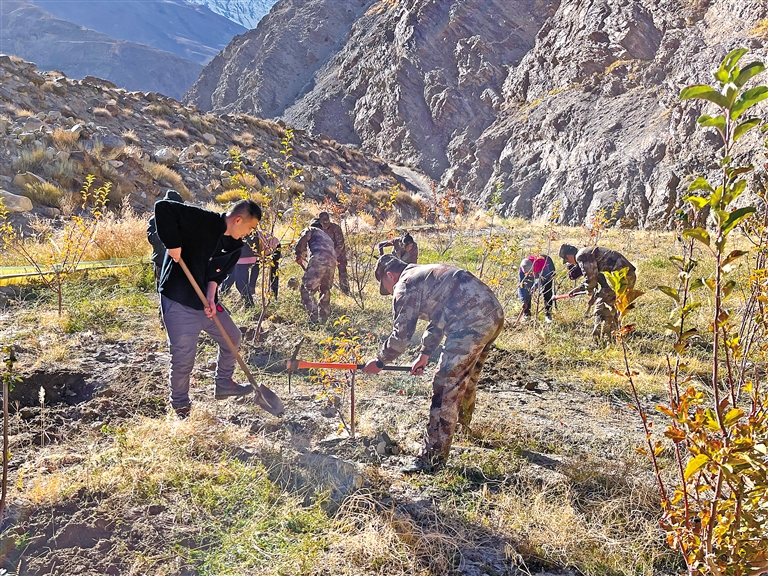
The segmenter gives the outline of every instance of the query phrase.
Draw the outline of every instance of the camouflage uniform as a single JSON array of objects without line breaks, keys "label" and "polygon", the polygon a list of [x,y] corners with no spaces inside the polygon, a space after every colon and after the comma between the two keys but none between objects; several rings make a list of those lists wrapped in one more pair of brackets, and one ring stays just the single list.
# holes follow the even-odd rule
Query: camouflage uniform
[{"label": "camouflage uniform", "polygon": [[393,248],[392,254],[404,262],[411,264],[416,264],[418,260],[418,246],[414,240],[413,245],[410,251],[405,249],[406,245],[402,237],[399,237],[378,243],[377,247],[380,255],[383,255],[385,247],[392,246]]},{"label": "camouflage uniform", "polygon": [[393,301],[394,324],[392,333],[383,345],[378,358],[386,365],[406,349],[420,319],[428,320],[429,324],[422,337],[421,353],[432,355],[445,336],[445,341],[433,381],[433,393],[426,435],[426,444],[421,453],[422,458],[447,457],[457,422],[469,427],[475,404],[476,388],[480,373],[495,340],[501,331],[504,319],[503,309],[490,288],[467,271],[443,264],[429,265],[409,265],[403,272],[394,288]]},{"label": "camouflage uniform", "polygon": [[626,277],[629,289],[633,288],[636,281],[635,267],[619,252],[601,247],[589,247],[580,249],[574,257],[585,279],[580,288],[584,289],[591,294],[596,291],[594,306],[594,328],[592,334],[593,338],[609,337],[617,327],[617,315],[614,307],[615,299],[615,294],[609,286],[602,272],[620,270],[624,268],[629,268]]},{"label": "camouflage uniform", "polygon": [[[303,258],[309,248],[310,255],[302,281],[300,292],[303,304],[309,314],[310,321],[325,323],[330,313],[330,292],[333,282],[334,271],[336,263],[336,256],[333,241],[324,231],[314,227],[310,227],[303,230],[295,247],[295,255],[297,260]],[[314,293],[319,291],[319,303],[315,302]]]},{"label": "camouflage uniform", "polygon": [[350,291],[347,268],[347,259],[345,239],[340,225],[332,222],[329,220],[321,221],[324,232],[332,239],[335,250],[335,262],[337,262],[339,277],[339,286],[342,292],[348,295]]}]

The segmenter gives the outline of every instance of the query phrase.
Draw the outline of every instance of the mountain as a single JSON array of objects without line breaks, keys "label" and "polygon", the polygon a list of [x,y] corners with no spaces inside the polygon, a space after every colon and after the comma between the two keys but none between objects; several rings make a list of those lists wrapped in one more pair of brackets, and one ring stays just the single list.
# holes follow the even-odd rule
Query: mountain
[{"label": "mountain", "polygon": [[57,17],[115,38],[143,44],[169,52],[204,65],[223,49],[234,36],[244,33],[246,29],[233,21],[214,13],[205,6],[179,0],[100,0],[95,2],[91,0],[31,0],[35,4]]},{"label": "mountain", "polygon": [[710,71],[731,48],[744,45],[753,51],[746,60],[766,57],[768,7],[762,0],[445,0],[280,0],[257,29],[236,38],[206,68],[184,98],[206,110],[251,112],[268,117],[278,117],[295,126],[355,144],[374,154],[422,169],[443,186],[454,187],[466,197],[485,203],[496,189],[501,193],[502,213],[530,218],[548,218],[557,202],[560,223],[578,224],[618,202],[619,214],[648,227],[669,225],[692,173],[708,168],[712,138],[695,127],[701,105],[677,100],[682,86],[712,81]]},{"label": "mountain", "polygon": [[120,40],[55,17],[41,8],[26,2],[5,1],[0,3],[0,53],[12,54],[37,63],[41,68],[59,70],[72,77],[81,78],[89,75],[100,77],[132,90],[154,91],[180,98],[184,91],[194,82],[203,66],[199,64],[167,52],[137,43]]},{"label": "mountain", "polygon": [[189,0],[192,2],[205,5],[212,11],[222,16],[240,24],[248,29],[256,28],[261,19],[268,14],[272,6],[275,4],[276,0]]}]

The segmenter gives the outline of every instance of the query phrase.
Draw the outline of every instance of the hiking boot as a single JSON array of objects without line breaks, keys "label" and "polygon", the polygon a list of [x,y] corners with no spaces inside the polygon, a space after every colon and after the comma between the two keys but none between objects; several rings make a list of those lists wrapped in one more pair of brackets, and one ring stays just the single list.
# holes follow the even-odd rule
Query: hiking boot
[{"label": "hiking boot", "polygon": [[420,473],[431,474],[441,469],[445,464],[445,458],[441,455],[430,458],[426,458],[421,456],[413,458],[409,463],[400,468],[400,472],[404,474],[413,474]]},{"label": "hiking boot", "polygon": [[249,383],[240,385],[231,380],[222,383],[218,383],[215,385],[214,398],[218,400],[233,397],[245,396],[254,392],[253,386]]},{"label": "hiking boot", "polygon": [[177,418],[181,420],[187,420],[191,412],[191,405],[181,406],[182,407],[174,408],[173,410]]},{"label": "hiking boot", "polygon": [[553,322],[553,319],[550,313],[546,312],[544,316],[545,323],[550,324]]}]

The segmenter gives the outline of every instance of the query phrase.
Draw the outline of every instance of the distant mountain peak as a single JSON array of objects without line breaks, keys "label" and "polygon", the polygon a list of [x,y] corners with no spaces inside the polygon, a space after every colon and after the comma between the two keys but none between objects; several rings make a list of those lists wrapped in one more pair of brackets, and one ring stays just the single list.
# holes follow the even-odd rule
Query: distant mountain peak
[{"label": "distant mountain peak", "polygon": [[246,28],[250,29],[254,29],[262,18],[268,13],[277,0],[189,0],[194,3],[205,5],[213,12],[240,24]]}]

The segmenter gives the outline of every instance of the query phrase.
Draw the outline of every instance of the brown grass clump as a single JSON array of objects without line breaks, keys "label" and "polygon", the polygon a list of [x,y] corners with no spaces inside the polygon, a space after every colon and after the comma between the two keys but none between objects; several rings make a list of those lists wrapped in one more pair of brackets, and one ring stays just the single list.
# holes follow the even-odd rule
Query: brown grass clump
[{"label": "brown grass clump", "polygon": [[72,131],[61,128],[55,128],[51,135],[51,140],[54,148],[63,151],[71,151],[75,149],[80,135]]},{"label": "brown grass clump", "polygon": [[163,131],[164,136],[170,138],[176,138],[184,141],[188,140],[189,136],[188,132],[186,130],[179,128],[175,129],[167,129]]},{"label": "brown grass clump", "polygon": [[264,204],[265,200],[265,196],[259,192],[253,191],[244,195],[241,188],[228,190],[215,196],[215,201],[221,205],[227,205],[238,201],[245,198],[248,198],[260,204]]},{"label": "brown grass clump", "polygon": [[146,233],[148,217],[137,215],[130,205],[126,204],[119,213],[109,212],[104,216],[97,230],[93,247],[94,254],[88,256],[98,260],[117,258],[128,258],[143,257],[151,254],[151,247],[148,243]]},{"label": "brown grass clump", "polygon": [[126,142],[130,144],[138,144],[140,141],[138,134],[133,129],[129,129],[123,131],[121,135]]},{"label": "brown grass clump", "polygon": [[165,104],[160,103],[156,103],[148,106],[144,108],[144,112],[150,115],[155,116],[173,116],[173,111],[170,107]]},{"label": "brown grass clump", "polygon": [[13,114],[14,118],[22,118],[35,116],[35,113],[25,108],[11,104],[6,105],[6,110],[12,114]]},{"label": "brown grass clump", "polygon": [[245,148],[252,146],[254,139],[254,135],[247,131],[245,131],[240,134],[233,136],[233,141],[239,145]]},{"label": "brown grass clump", "polygon": [[46,206],[59,208],[61,205],[61,200],[65,193],[63,190],[53,184],[46,182],[39,183],[26,184],[21,194],[28,197],[36,204]]},{"label": "brown grass clump", "polygon": [[165,119],[161,118],[155,120],[155,125],[160,128],[165,129],[170,129],[170,123]]},{"label": "brown grass clump", "polygon": [[112,115],[108,109],[102,107],[98,107],[93,110],[93,113],[94,117],[102,118],[104,119],[108,119],[112,118]]},{"label": "brown grass clump", "polygon": [[157,181],[162,184],[173,188],[183,195],[190,195],[190,193],[184,182],[182,177],[172,169],[164,165],[150,161],[144,162],[144,169]]}]

